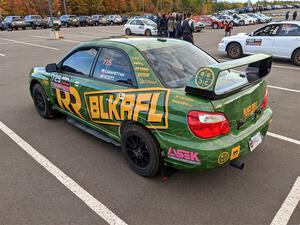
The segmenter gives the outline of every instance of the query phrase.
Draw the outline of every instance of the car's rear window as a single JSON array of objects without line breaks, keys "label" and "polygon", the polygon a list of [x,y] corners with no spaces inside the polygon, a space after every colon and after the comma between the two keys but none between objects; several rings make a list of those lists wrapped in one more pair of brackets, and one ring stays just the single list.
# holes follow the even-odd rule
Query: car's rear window
[{"label": "car's rear window", "polygon": [[189,80],[196,74],[200,67],[202,67],[217,63],[217,61],[200,49],[193,45],[188,44],[186,45],[177,45],[159,48],[148,49],[142,51],[145,56],[149,61],[151,63],[152,67],[167,87],[174,88],[185,87]]}]

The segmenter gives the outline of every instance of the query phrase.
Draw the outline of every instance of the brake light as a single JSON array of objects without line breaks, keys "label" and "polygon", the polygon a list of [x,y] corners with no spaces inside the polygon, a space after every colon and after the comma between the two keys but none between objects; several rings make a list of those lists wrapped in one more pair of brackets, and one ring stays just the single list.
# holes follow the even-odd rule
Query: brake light
[{"label": "brake light", "polygon": [[188,125],[193,134],[198,137],[206,139],[206,138],[210,138],[226,134],[230,131],[230,126],[228,121],[226,117],[223,113],[216,113],[197,111],[190,111],[188,114]]},{"label": "brake light", "polygon": [[268,101],[268,89],[266,89],[266,90],[262,104],[260,105],[260,109],[265,109],[267,107]]}]

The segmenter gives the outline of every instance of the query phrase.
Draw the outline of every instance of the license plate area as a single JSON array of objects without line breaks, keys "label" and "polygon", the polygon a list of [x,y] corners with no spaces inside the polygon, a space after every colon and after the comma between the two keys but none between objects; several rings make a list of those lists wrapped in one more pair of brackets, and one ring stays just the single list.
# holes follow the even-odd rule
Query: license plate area
[{"label": "license plate area", "polygon": [[249,145],[250,151],[252,151],[256,148],[257,148],[258,145],[262,143],[262,136],[260,132],[257,133],[253,136],[251,137],[249,141]]}]

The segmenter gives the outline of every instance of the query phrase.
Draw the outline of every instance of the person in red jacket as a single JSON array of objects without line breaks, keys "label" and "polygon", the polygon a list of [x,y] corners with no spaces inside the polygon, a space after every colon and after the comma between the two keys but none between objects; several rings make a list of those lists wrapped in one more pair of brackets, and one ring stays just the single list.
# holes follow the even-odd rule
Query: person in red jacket
[{"label": "person in red jacket", "polygon": [[232,24],[226,20],[224,22],[225,32],[225,36],[231,36],[231,32],[233,28]]}]

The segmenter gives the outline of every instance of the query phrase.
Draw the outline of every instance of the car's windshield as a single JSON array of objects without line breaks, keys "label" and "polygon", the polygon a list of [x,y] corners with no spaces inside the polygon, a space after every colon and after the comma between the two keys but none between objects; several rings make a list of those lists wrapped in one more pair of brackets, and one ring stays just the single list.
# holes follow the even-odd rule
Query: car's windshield
[{"label": "car's windshield", "polygon": [[32,16],[32,19],[42,19],[41,16],[37,15],[36,16]]},{"label": "car's windshield", "polygon": [[159,48],[156,48],[143,50],[143,52],[146,57],[150,62],[153,68],[160,78],[166,85],[168,87],[174,88],[185,87],[188,82],[196,73],[200,67],[207,66],[218,62],[201,50],[195,46],[187,44],[189,45],[177,45]]}]

